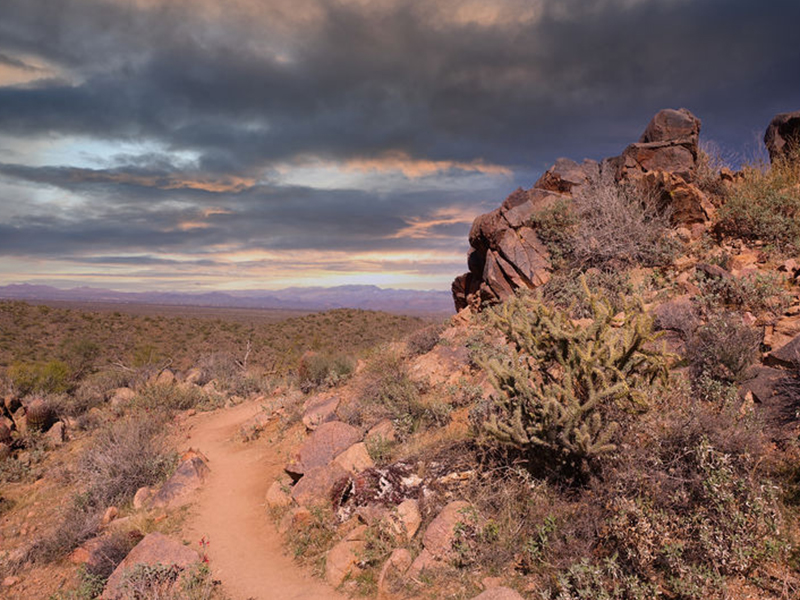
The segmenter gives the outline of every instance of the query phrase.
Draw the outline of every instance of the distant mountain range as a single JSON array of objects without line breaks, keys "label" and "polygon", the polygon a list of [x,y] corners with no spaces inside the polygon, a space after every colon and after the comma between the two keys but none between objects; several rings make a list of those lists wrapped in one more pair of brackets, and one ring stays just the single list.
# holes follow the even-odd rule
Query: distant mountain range
[{"label": "distant mountain range", "polygon": [[224,292],[192,293],[164,292],[122,292],[99,288],[85,287],[62,289],[44,285],[14,284],[0,287],[0,299],[47,301],[92,302],[173,305],[234,308],[273,309],[290,309],[316,311],[337,308],[357,308],[407,314],[438,313],[454,313],[451,293],[443,291],[421,291],[383,288],[367,285],[355,285],[331,287],[299,287],[276,290],[255,290]]}]

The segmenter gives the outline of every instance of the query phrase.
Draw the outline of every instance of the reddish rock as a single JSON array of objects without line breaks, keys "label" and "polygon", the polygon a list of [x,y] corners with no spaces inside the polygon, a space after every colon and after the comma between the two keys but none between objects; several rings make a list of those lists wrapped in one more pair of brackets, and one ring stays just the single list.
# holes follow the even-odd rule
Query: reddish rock
[{"label": "reddish rock", "polygon": [[188,502],[190,494],[204,483],[206,477],[210,470],[205,461],[199,456],[195,456],[182,462],[173,474],[159,489],[154,495],[150,503],[151,507],[173,507],[180,506]]},{"label": "reddish rock", "polygon": [[295,485],[292,490],[292,496],[297,503],[302,506],[329,505],[333,502],[333,491],[343,486],[343,482],[350,478],[350,474],[338,464],[333,463],[328,465],[310,468]]},{"label": "reddish rock", "polygon": [[397,434],[396,429],[393,423],[390,419],[384,419],[371,428],[365,436],[365,441],[378,440],[385,442],[393,442],[397,440]]},{"label": "reddish rock", "polygon": [[145,486],[138,489],[133,499],[133,509],[138,510],[144,508],[147,504],[153,494],[153,489],[149,487]]},{"label": "reddish rock", "polygon": [[357,574],[360,570],[358,566],[359,554],[363,552],[366,546],[366,542],[361,540],[343,540],[338,543],[328,552],[325,562],[325,578],[328,584],[333,587],[337,587],[342,584],[347,577]]},{"label": "reddish rock", "polygon": [[345,470],[353,474],[359,473],[375,466],[366,448],[366,444],[362,442],[358,442],[340,454],[334,459],[334,463],[339,465]]},{"label": "reddish rock", "polygon": [[101,520],[101,524],[105,526],[108,525],[119,516],[119,512],[118,508],[114,506],[110,506],[105,511]]},{"label": "reddish rock", "polygon": [[291,482],[292,481],[287,478],[275,481],[269,487],[265,497],[265,502],[268,508],[272,508],[274,509],[288,507],[293,503],[290,486]]},{"label": "reddish rock", "polygon": [[301,475],[310,469],[326,465],[340,453],[362,438],[356,428],[338,421],[332,421],[320,425],[309,437],[300,448],[295,461],[287,470],[294,474]]},{"label": "reddish rock", "polygon": [[304,425],[310,430],[315,430],[322,424],[336,419],[336,411],[339,405],[339,396],[330,396],[322,395],[313,397],[305,403],[305,411],[302,418]]},{"label": "reddish rock", "polygon": [[778,366],[786,368],[793,368],[800,363],[800,334],[780,348],[769,353],[764,362],[768,365],[773,366]]},{"label": "reddish rock", "polygon": [[452,550],[452,543],[455,537],[456,523],[471,522],[472,516],[468,512],[473,510],[470,503],[463,501],[453,501],[446,505],[433,521],[428,526],[423,537],[424,548],[436,558],[440,559],[448,557]]},{"label": "reddish rock", "polygon": [[313,518],[311,512],[305,507],[300,506],[290,510],[281,520],[277,528],[279,533],[284,534],[290,531],[301,530],[309,526]]},{"label": "reddish rock", "polygon": [[764,142],[768,151],[771,161],[774,162],[781,158],[788,158],[797,157],[794,153],[800,150],[800,110],[795,112],[783,113],[776,115],[770,123],[765,133]]},{"label": "reddish rock", "polygon": [[378,589],[377,594],[378,600],[389,600],[394,597],[395,587],[399,584],[405,583],[405,575],[412,563],[412,558],[410,552],[404,548],[399,548],[394,550],[382,567],[379,576],[377,586]]},{"label": "reddish rock", "polygon": [[102,596],[102,600],[121,600],[124,596],[122,586],[126,573],[137,565],[141,564],[153,566],[158,564],[167,565],[175,565],[179,568],[185,569],[198,562],[200,558],[196,552],[175,540],[160,533],[155,532],[149,534],[143,538],[117,567],[109,578]]}]

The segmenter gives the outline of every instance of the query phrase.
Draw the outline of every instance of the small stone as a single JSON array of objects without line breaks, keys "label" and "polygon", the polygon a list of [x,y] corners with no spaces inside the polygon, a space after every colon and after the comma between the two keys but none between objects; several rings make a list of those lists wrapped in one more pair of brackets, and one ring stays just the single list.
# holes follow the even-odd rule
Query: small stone
[{"label": "small stone", "polygon": [[144,508],[153,494],[152,488],[144,486],[138,489],[133,499],[133,509],[138,510]]},{"label": "small stone", "polygon": [[395,442],[397,439],[396,428],[390,419],[384,419],[370,429],[364,438],[368,441]]},{"label": "small stone", "polygon": [[58,421],[45,433],[45,438],[50,445],[54,447],[57,447],[62,445],[65,439],[65,426],[62,421]]},{"label": "small stone", "polygon": [[107,525],[117,518],[119,514],[118,508],[114,506],[110,506],[105,511],[101,521],[101,525]]},{"label": "small stone", "polygon": [[3,582],[3,586],[8,588],[12,587],[16,585],[20,582],[20,578],[16,576],[8,576],[4,578]]},{"label": "small stone", "polygon": [[289,483],[285,481],[274,481],[269,488],[265,497],[265,502],[268,508],[281,508],[291,506],[293,501],[289,491],[288,490]]},{"label": "small stone", "polygon": [[463,501],[455,501],[448,503],[426,529],[423,539],[424,546],[434,557],[441,558],[446,557],[452,550],[452,543],[455,537],[456,523],[465,522],[472,520],[471,515],[465,514],[472,508],[470,503]]}]

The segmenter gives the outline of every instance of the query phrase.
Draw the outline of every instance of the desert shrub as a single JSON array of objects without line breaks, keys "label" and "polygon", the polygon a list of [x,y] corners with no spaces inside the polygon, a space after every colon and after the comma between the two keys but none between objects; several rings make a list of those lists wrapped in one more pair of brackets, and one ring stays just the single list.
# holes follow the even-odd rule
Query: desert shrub
[{"label": "desert shrub", "polygon": [[601,177],[580,188],[574,199],[574,211],[576,222],[572,239],[572,259],[578,265],[584,267],[612,268],[638,264],[648,266],[655,266],[669,263],[677,250],[676,241],[668,234],[670,227],[670,212],[660,206],[659,196],[655,192],[633,184],[619,185],[609,177]]},{"label": "desert shrub", "polygon": [[333,386],[350,375],[355,370],[355,360],[350,356],[340,353],[312,353],[303,357],[298,367],[298,378],[301,389],[306,392],[323,387]]},{"label": "desert shrub", "polygon": [[81,457],[78,464],[78,473],[86,488],[85,496],[89,505],[105,507],[114,504],[119,505],[129,501],[140,487],[153,485],[164,479],[175,465],[175,453],[168,450],[163,438],[164,424],[160,416],[138,412],[100,431]]},{"label": "desert shrub", "polygon": [[720,197],[726,195],[726,189],[720,177],[720,172],[723,168],[728,167],[732,157],[723,155],[722,149],[716,144],[712,142],[701,141],[695,167],[695,184],[703,191],[714,196]]},{"label": "desert shrub", "polygon": [[551,588],[542,593],[540,597],[547,600],[581,600],[585,599],[600,600],[650,600],[662,597],[657,587],[626,572],[618,563],[615,557],[611,556],[603,560],[590,561],[587,557],[583,559],[557,574]]},{"label": "desert shrub", "polygon": [[197,368],[200,372],[200,376],[196,383],[202,386],[213,380],[217,385],[218,389],[236,395],[245,396],[262,391],[266,382],[264,378],[259,377],[253,372],[245,368],[243,362],[235,358],[232,354],[225,352],[217,352],[203,356],[198,362]]},{"label": "desert shrub", "polygon": [[72,379],[70,370],[67,364],[61,361],[54,360],[44,363],[24,363],[18,362],[13,364],[8,368],[7,375],[18,394],[22,396],[35,393],[64,393],[72,388]]},{"label": "desert shrub", "polygon": [[303,564],[312,565],[318,573],[322,574],[326,554],[333,544],[336,534],[335,519],[330,509],[315,506],[310,509],[311,513],[310,522],[297,525],[287,532],[289,549],[294,558]]},{"label": "desert shrub", "polygon": [[706,311],[724,308],[750,311],[756,314],[768,313],[774,315],[782,314],[789,304],[792,298],[785,288],[783,278],[775,273],[758,273],[741,277],[710,277],[699,271],[695,279],[701,291],[699,300],[700,304]]},{"label": "desert shrub", "polygon": [[89,573],[86,567],[82,566],[77,570],[78,584],[77,589],[69,590],[61,590],[50,596],[49,600],[93,600],[101,595],[105,586],[106,578]]},{"label": "desert shrub", "polygon": [[740,316],[733,313],[714,314],[707,323],[697,328],[688,341],[686,352],[693,380],[696,386],[707,380],[711,380],[731,384],[740,380],[745,371],[757,358],[761,337],[760,332],[744,324]]},{"label": "desert shrub", "polygon": [[213,598],[220,598],[220,593],[207,565],[203,564],[189,568],[182,568],[176,565],[158,565],[138,564],[126,572],[120,584],[121,594],[121,600],[209,600]]},{"label": "desert shrub", "polygon": [[150,411],[159,411],[168,412],[185,410],[201,406],[215,407],[214,398],[195,386],[188,386],[171,384],[149,383],[140,387],[132,402],[135,407]]},{"label": "desert shrub", "polygon": [[734,410],[720,411],[695,402],[686,408],[663,417],[660,427],[649,435],[637,437],[639,448],[624,456],[605,485],[609,495],[604,502],[608,511],[601,543],[604,552],[615,557],[626,573],[638,577],[640,581],[658,581],[666,597],[701,598],[724,589],[726,578],[745,576],[779,556],[786,546],[781,536],[782,518],[778,500],[778,489],[759,468],[766,446],[759,423],[741,418]]},{"label": "desert shrub", "polygon": [[586,289],[595,294],[601,294],[609,301],[613,310],[618,312],[624,309],[627,299],[633,292],[628,276],[623,272],[617,271],[601,271],[597,269],[591,269],[582,275],[586,285],[582,283],[580,270],[571,270],[554,273],[551,279],[539,289],[545,302],[561,309],[568,310],[574,318],[584,318],[592,316],[591,302],[590,295],[586,293]]},{"label": "desert shrub", "polygon": [[574,239],[575,231],[578,221],[576,216],[569,203],[562,201],[558,201],[551,206],[538,211],[532,216],[530,224],[536,231],[537,236],[548,249],[552,263],[556,269],[564,266],[574,255]]},{"label": "desert shrub", "polygon": [[426,400],[422,394],[423,386],[410,377],[408,366],[401,355],[391,351],[378,353],[368,364],[360,387],[360,404],[363,408],[363,417],[375,421],[384,418],[390,418],[399,429],[407,433],[416,431],[420,426],[434,424],[442,425],[447,421],[449,409],[444,403],[431,399]]},{"label": "desert shrub", "polygon": [[645,390],[658,380],[666,381],[666,355],[646,346],[655,339],[651,321],[640,305],[630,305],[621,323],[614,323],[614,310],[606,299],[591,294],[587,289],[586,293],[592,297],[593,323],[585,327],[572,321],[566,312],[551,308],[532,296],[517,296],[489,312],[489,319],[493,328],[505,336],[512,347],[503,359],[489,359],[484,366],[496,391],[495,401],[483,425],[486,432],[499,441],[517,448],[524,453],[532,465],[539,463],[557,471],[580,473],[598,456],[616,449],[614,438],[619,426],[614,416],[623,414],[620,409],[637,410],[644,406]]},{"label": "desert shrub", "polygon": [[434,349],[440,340],[441,334],[444,328],[442,324],[434,324],[419,330],[409,335],[406,341],[407,350],[410,355],[415,356],[423,355]]},{"label": "desert shrub", "polygon": [[97,342],[86,338],[76,339],[78,340],[70,339],[62,343],[62,355],[63,361],[67,364],[74,379],[77,380],[94,370],[97,360],[101,353],[101,347]]},{"label": "desert shrub", "polygon": [[655,310],[655,318],[654,325],[657,330],[670,330],[678,332],[684,340],[688,340],[699,324],[699,321],[695,305],[688,301],[684,302],[668,302],[658,306]]},{"label": "desert shrub", "polygon": [[744,168],[744,180],[733,188],[719,214],[717,230],[723,234],[747,240],[760,240],[778,252],[785,253],[796,251],[800,246],[800,168],[800,162],[779,161],[770,168],[760,168],[756,166],[748,166]]}]

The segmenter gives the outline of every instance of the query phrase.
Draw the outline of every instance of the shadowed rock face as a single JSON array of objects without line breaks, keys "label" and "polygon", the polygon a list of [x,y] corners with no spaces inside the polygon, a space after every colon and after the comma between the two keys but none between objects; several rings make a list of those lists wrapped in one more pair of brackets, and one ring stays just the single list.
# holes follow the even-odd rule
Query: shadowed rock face
[{"label": "shadowed rock face", "polygon": [[550,280],[551,266],[549,253],[531,226],[531,217],[537,212],[552,206],[558,201],[569,202],[582,187],[604,174],[610,174],[619,183],[639,183],[650,187],[672,211],[674,223],[684,225],[703,222],[708,219],[709,202],[694,184],[701,121],[685,109],[664,109],[654,116],[637,143],[632,144],[619,156],[608,159],[599,164],[589,159],[580,164],[562,157],[528,190],[518,189],[509,196],[500,207],[475,219],[469,237],[468,272],[456,278],[451,287],[457,311],[469,306],[475,309],[507,299],[519,288],[536,288]]},{"label": "shadowed rock face", "polygon": [[795,112],[782,113],[775,116],[770,123],[765,133],[764,142],[769,153],[770,159],[773,162],[781,158],[789,158],[792,153],[800,150],[800,111],[793,111]]}]

